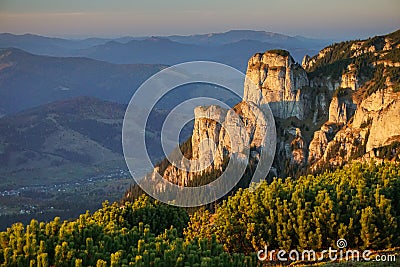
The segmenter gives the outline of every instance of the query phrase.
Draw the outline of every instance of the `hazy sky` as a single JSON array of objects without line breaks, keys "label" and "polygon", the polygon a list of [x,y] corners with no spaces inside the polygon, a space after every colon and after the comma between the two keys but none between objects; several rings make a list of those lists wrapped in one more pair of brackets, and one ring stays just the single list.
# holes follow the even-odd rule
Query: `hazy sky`
[{"label": "hazy sky", "polygon": [[0,0],[0,32],[23,33],[31,33],[45,35],[67,37],[86,37],[90,36],[111,37],[130,35],[137,36],[152,35],[188,34],[226,31],[232,29],[246,29],[263,30],[288,34],[315,37],[343,39],[350,38],[360,38],[378,34],[384,34],[400,28],[400,0],[247,0],[203,0],[199,1],[181,0],[70,0],[66,1],[48,0]]}]

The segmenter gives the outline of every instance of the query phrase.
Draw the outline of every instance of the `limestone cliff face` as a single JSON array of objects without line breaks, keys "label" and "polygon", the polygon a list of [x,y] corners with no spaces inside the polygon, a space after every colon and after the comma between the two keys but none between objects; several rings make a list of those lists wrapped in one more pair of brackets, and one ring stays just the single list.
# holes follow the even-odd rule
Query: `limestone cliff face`
[{"label": "limestone cliff face", "polygon": [[335,91],[336,88],[340,87],[341,81],[332,77],[328,76],[329,77],[315,77],[309,81],[310,83],[310,87],[315,88],[326,88],[331,92]]},{"label": "limestone cliff face", "polygon": [[309,152],[308,163],[311,170],[316,170],[328,166],[332,167],[341,166],[351,160],[368,160],[372,158],[379,160],[381,148],[400,141],[400,92],[394,92],[391,87],[380,90],[361,100],[352,114],[348,114],[348,105],[354,107],[356,104],[343,101],[340,105],[340,99],[336,97],[333,98],[331,103],[329,120],[320,130],[315,132],[309,147]]},{"label": "limestone cliff face", "polygon": [[198,159],[201,164],[200,169],[211,163],[212,166],[217,168],[221,166],[224,156],[230,156],[235,153],[239,157],[247,156],[242,152],[248,147],[259,148],[265,144],[264,136],[267,126],[267,122],[262,115],[262,112],[255,103],[243,101],[235,106],[234,109],[227,110],[217,106],[199,107],[195,108],[195,120],[192,138],[192,159]]},{"label": "limestone cliff face", "polygon": [[395,93],[392,89],[387,89],[383,90],[379,90],[363,100],[360,104],[354,116],[353,127],[357,128],[368,127],[370,130],[368,141],[366,145],[366,152],[368,153],[375,148],[381,147],[389,144],[396,140],[400,139],[400,94],[399,92]]},{"label": "limestone cliff face", "polygon": [[[218,106],[213,105],[205,107],[195,107],[195,117],[193,133],[191,138],[192,146],[192,154],[190,158],[193,162],[197,162],[188,167],[188,171],[183,170],[171,165],[166,168],[163,177],[168,180],[179,185],[187,185],[189,181],[193,180],[195,176],[218,169],[221,170],[225,158],[233,157],[237,160],[247,160],[248,153],[254,161],[259,160],[260,148],[265,145],[266,140],[264,136],[268,126],[268,124],[264,117],[260,108],[252,102],[245,102],[243,101],[235,106],[233,109],[227,110]],[[252,148],[251,154],[248,152]]]},{"label": "limestone cliff face", "polygon": [[351,98],[344,96],[345,97],[334,96],[331,101],[329,108],[329,122],[331,123],[346,124],[348,121],[354,114],[357,106],[353,102]]},{"label": "limestone cliff face", "polygon": [[353,90],[354,90],[358,89],[359,85],[359,81],[357,75],[357,70],[354,64],[349,64],[346,71],[342,74],[341,79],[341,83],[340,87],[343,88],[350,88]]},{"label": "limestone cliff face", "polygon": [[246,78],[244,86],[244,96],[243,101],[252,102],[261,107],[268,103],[275,117],[282,118],[296,117],[302,119],[306,116],[308,103],[301,91],[301,88],[309,85],[307,75],[300,65],[296,64],[290,54],[285,51],[268,51],[263,54],[257,53],[249,60],[246,74]]},{"label": "limestone cliff face", "polygon": [[327,149],[329,141],[330,142],[331,141],[338,130],[338,128],[336,124],[327,122],[322,126],[320,130],[315,131],[312,139],[309,146],[309,151],[308,162],[311,166],[317,162],[322,159]]},{"label": "limestone cliff face", "polygon": [[298,128],[296,128],[296,132],[295,137],[290,144],[290,149],[288,149],[290,163],[292,166],[296,166],[299,168],[301,168],[305,166],[307,162],[307,148],[306,143],[302,136],[301,130]]},{"label": "limestone cliff face", "polygon": [[373,158],[377,160],[400,160],[398,143],[400,139],[400,88],[399,72],[400,63],[395,55],[400,47],[400,31],[385,36],[379,36],[362,41],[349,42],[331,46],[315,57],[305,57],[302,65],[309,73],[311,87],[324,87],[333,92],[329,107],[329,116],[327,122],[319,129],[314,132],[308,150],[308,166],[311,171],[323,170],[329,167],[341,166],[352,160],[364,161]]},{"label": "limestone cliff face", "polygon": [[351,49],[352,53],[353,51],[352,57],[357,57],[367,53],[372,53],[376,51],[376,49],[375,45],[364,45],[367,43],[364,41],[359,41],[361,42],[356,42],[352,44]]},{"label": "limestone cliff face", "polygon": [[327,47],[314,57],[305,57],[301,66],[294,61],[288,52],[280,50],[274,50],[256,54],[249,59],[244,86],[244,94],[242,102],[236,105],[233,110],[227,110],[217,106],[199,107],[195,108],[195,120],[191,143],[192,151],[190,159],[198,162],[188,167],[190,172],[181,170],[169,165],[164,172],[164,178],[181,185],[187,185],[196,175],[215,170],[222,170],[226,158],[233,156],[238,159],[247,157],[246,150],[250,148],[250,158],[256,163],[260,158],[260,148],[265,145],[264,133],[269,126],[262,115],[268,104],[274,114],[277,132],[277,142],[275,160],[271,172],[276,176],[295,176],[306,171],[319,171],[343,165],[352,160],[364,161],[372,158],[379,159],[384,152],[389,155],[390,160],[400,160],[399,148],[396,142],[400,142],[400,86],[398,62],[395,56],[389,57],[394,49],[400,49],[400,42],[396,36],[344,43]]},{"label": "limestone cliff face", "polygon": [[222,125],[227,115],[227,110],[215,105],[207,107],[198,107],[194,109],[195,119],[192,137],[192,159],[199,159],[200,164],[199,169],[203,169],[207,166],[211,164],[214,166],[219,166],[222,162],[223,156],[218,145],[220,142],[220,133]]},{"label": "limestone cliff face", "polygon": [[[279,50],[254,55],[249,61],[245,80],[243,101],[229,111],[216,105],[194,108],[195,117],[193,133],[191,139],[192,154],[190,159],[197,164],[190,165],[187,172],[171,165],[166,168],[163,174],[164,178],[180,185],[186,185],[197,175],[214,170],[222,170],[224,159],[233,156],[238,159],[247,157],[245,150],[251,148],[250,159],[257,163],[260,158],[261,147],[265,146],[265,133],[269,123],[264,118],[265,105],[269,104],[275,117],[284,119],[291,118],[303,119],[307,116],[318,118],[327,111],[326,95],[322,94],[311,95],[309,91],[302,89],[308,85],[307,75],[300,65],[296,64],[288,52]],[[290,164],[299,168],[303,168],[307,161],[307,144],[303,137],[299,128],[292,130],[287,130],[292,137],[289,141],[280,140],[284,159],[290,159]]]}]

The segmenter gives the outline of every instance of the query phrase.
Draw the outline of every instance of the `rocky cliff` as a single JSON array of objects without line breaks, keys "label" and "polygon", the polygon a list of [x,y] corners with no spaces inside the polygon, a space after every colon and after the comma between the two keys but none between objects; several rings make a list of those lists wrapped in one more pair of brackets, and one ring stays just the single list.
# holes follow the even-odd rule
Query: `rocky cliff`
[{"label": "rocky cliff", "polygon": [[[322,59],[320,55],[312,58],[303,59],[303,64],[312,80],[328,80],[322,76],[331,78],[335,77],[340,85],[335,88],[329,108],[329,119],[320,129],[315,132],[309,147],[308,167],[312,171],[322,171],[327,168],[340,166],[352,160],[366,161],[373,159],[378,161],[385,160],[399,160],[400,122],[400,69],[395,66],[400,66],[400,30],[386,36],[379,36],[362,41],[347,42],[334,45],[330,47],[328,58]],[[331,67],[337,67],[341,73],[334,71]],[[323,86],[323,82],[319,86]]]},{"label": "rocky cliff", "polygon": [[172,165],[168,165],[163,173],[163,178],[180,185],[190,185],[196,177],[206,174],[214,170],[218,170],[222,171],[228,159],[233,157],[237,160],[247,160],[248,154],[254,162],[259,159],[261,146],[265,146],[265,134],[268,124],[260,108],[252,102],[247,102],[243,101],[238,104],[232,109],[229,110],[213,105],[206,107],[198,107],[194,109],[195,116],[194,127],[192,136],[190,140],[191,144],[190,166],[185,170]]},{"label": "rocky cliff", "polygon": [[303,120],[307,113],[308,100],[300,88],[310,85],[307,76],[303,68],[298,64],[296,64],[288,52],[280,50],[271,50],[263,54],[257,53],[249,60],[246,75],[246,80],[244,86],[244,96],[243,100],[247,102],[252,102],[261,107],[268,103],[275,117],[282,118],[296,117]]},{"label": "rocky cliff", "polygon": [[371,38],[364,41],[344,42],[327,47],[314,57],[305,57],[301,65],[296,63],[287,51],[273,50],[256,54],[249,59],[245,80],[243,101],[235,106],[233,110],[227,110],[217,106],[199,107],[195,108],[195,120],[191,143],[190,159],[197,161],[188,172],[180,170],[170,164],[163,172],[164,178],[182,185],[189,185],[195,179],[200,179],[209,172],[223,171],[227,159],[235,154],[235,158],[246,157],[243,152],[246,148],[250,148],[250,163],[257,164],[261,147],[265,145],[264,133],[269,124],[263,116],[259,116],[269,104],[275,118],[277,134],[277,140],[275,160],[271,173],[276,176],[295,176],[307,172],[316,172],[340,166],[352,160],[400,160],[400,70],[396,66],[400,64],[400,31],[388,35]]}]

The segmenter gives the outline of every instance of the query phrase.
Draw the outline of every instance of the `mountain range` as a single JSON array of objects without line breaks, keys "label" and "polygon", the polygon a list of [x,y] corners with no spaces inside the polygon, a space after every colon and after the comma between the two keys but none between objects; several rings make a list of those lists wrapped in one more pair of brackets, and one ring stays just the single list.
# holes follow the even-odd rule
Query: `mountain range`
[{"label": "mountain range", "polygon": [[299,61],[306,54],[313,54],[329,42],[325,40],[311,39],[299,36],[292,37],[275,33],[261,31],[239,30],[233,30],[228,32],[185,36],[153,37],[124,37],[112,39],[102,38],[91,38],[79,40],[47,37],[29,34],[17,35],[6,33],[0,34],[0,115],[10,114],[54,101],[79,96],[92,96],[105,100],[126,104],[139,85],[153,74],[169,65],[196,60],[210,60],[224,63],[245,71],[245,62],[256,51],[262,51],[278,47],[288,49]]},{"label": "mountain range", "polygon": [[54,101],[79,96],[90,96],[121,103],[127,103],[136,89],[149,77],[166,66],[160,65],[133,64],[119,65],[110,63],[86,58],[76,57],[55,57],[35,55],[16,48],[0,49],[0,113],[6,114],[13,113]]},{"label": "mountain range", "polygon": [[216,61],[230,65],[244,71],[246,67],[243,62],[254,53],[254,49],[262,51],[268,48],[281,48],[289,50],[298,62],[306,54],[314,54],[332,41],[328,40],[312,39],[299,36],[290,37],[286,35],[262,31],[240,30],[233,30],[223,33],[216,33],[182,36],[123,37],[113,39],[101,38],[92,38],[77,40],[44,37],[30,34],[20,35],[15,35],[7,33],[0,34],[0,48],[7,48],[12,47],[21,49],[31,53],[52,56],[59,56],[86,57],[121,64],[164,64],[169,65],[194,60],[209,60]]}]

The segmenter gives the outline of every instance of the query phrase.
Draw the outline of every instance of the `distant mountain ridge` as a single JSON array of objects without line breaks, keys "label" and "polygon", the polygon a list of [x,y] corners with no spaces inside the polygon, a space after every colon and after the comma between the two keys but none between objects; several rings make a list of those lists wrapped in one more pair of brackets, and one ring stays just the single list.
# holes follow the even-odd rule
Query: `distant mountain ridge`
[{"label": "distant mountain ridge", "polygon": [[85,95],[97,97],[106,100],[122,103],[127,103],[135,90],[142,82],[165,66],[195,60],[207,60],[225,63],[245,72],[247,59],[256,51],[262,51],[278,47],[289,49],[298,61],[306,54],[314,54],[320,49],[325,40],[316,40],[259,31],[236,30],[228,32],[188,36],[153,37],[122,37],[113,39],[101,38],[90,38],[79,40],[46,37],[30,34],[16,35],[8,33],[0,34],[0,112],[0,116],[61,99]]},{"label": "distant mountain ridge", "polygon": [[143,40],[154,37],[167,38],[173,41],[185,44],[196,44],[200,45],[209,44],[217,45],[237,42],[243,40],[250,40],[274,43],[279,43],[283,41],[294,40],[300,43],[312,43],[321,45],[332,40],[317,39],[309,38],[300,35],[292,36],[279,33],[257,30],[229,30],[231,31],[222,32],[201,34],[183,35],[155,36],[140,36],[138,37],[128,36],[113,38],[103,38],[93,37],[81,39],[73,39],[43,36],[28,33],[19,35],[10,33],[0,33],[0,47],[7,47],[7,43],[11,47],[18,47],[14,45],[25,45],[25,49],[29,44],[39,46],[47,43],[56,46],[73,49],[74,48],[83,48],[96,45],[103,44],[110,41],[115,41],[121,43],[126,43],[133,40]]},{"label": "distant mountain ridge", "polygon": [[[231,65],[243,71],[246,66],[237,62],[244,62],[251,55],[245,45],[240,45],[244,40],[246,44],[254,43],[250,45],[265,51],[265,47],[288,49],[299,62],[304,55],[317,53],[320,49],[331,42],[327,40],[312,39],[298,36],[290,36],[271,32],[247,30],[232,30],[222,33],[199,34],[184,36],[175,35],[171,36],[133,37],[128,36],[117,38],[90,38],[79,40],[46,37],[29,34],[21,35],[15,35],[7,33],[0,34],[0,48],[6,48],[15,47],[36,54],[54,56],[79,56],[108,61],[112,63],[134,63],[165,64],[169,65],[192,60],[211,60]],[[237,57],[241,60],[230,60]]]},{"label": "distant mountain ridge", "polygon": [[22,49],[32,53],[44,55],[59,56],[66,56],[71,55],[75,49],[81,49],[100,44],[107,42],[110,39],[100,38],[90,38],[79,40],[68,39],[52,37],[48,37],[39,35],[31,34],[25,34],[19,35],[8,33],[0,33],[0,48],[10,48],[12,47]]},{"label": "distant mountain ridge", "polygon": [[127,103],[137,87],[149,77],[166,66],[160,65],[151,65],[141,64],[119,65],[109,63],[86,58],[76,57],[58,57],[42,56],[31,54],[19,49],[12,48],[10,49],[0,49],[0,113],[7,114],[16,112],[39,105],[57,100],[80,96],[90,96],[121,103]]},{"label": "distant mountain ridge", "polygon": [[280,48],[290,50],[297,61],[301,61],[302,57],[306,54],[314,54],[328,42],[308,39],[301,39],[282,35],[272,38],[264,38],[258,35],[262,33],[250,31],[256,36],[248,36],[245,34],[238,34],[238,36],[230,36],[229,32],[225,34],[219,34],[195,36],[151,37],[146,39],[138,40],[134,39],[126,43],[112,41],[76,51],[76,55],[102,60],[114,63],[127,63],[138,62],[152,64],[158,63],[171,65],[188,61],[199,60],[205,60],[216,61],[230,65],[243,71],[245,70],[245,66],[244,62],[254,53],[254,49],[261,51],[267,48]]},{"label": "distant mountain ridge", "polygon": [[262,42],[266,42],[275,44],[278,43],[292,41],[297,43],[295,44],[303,43],[304,45],[307,43],[322,44],[326,42],[326,40],[313,39],[300,36],[290,36],[278,33],[264,31],[248,30],[231,30],[226,32],[220,33],[197,34],[186,36],[178,35],[168,36],[168,38],[174,41],[190,44],[209,44],[213,45],[233,43],[238,42],[244,40],[250,40]]}]

